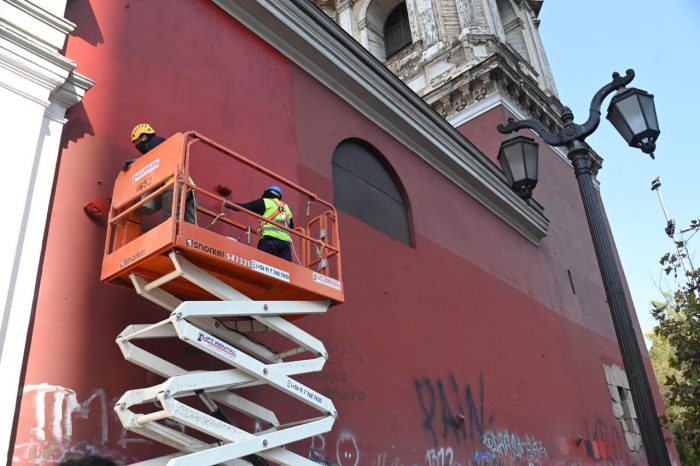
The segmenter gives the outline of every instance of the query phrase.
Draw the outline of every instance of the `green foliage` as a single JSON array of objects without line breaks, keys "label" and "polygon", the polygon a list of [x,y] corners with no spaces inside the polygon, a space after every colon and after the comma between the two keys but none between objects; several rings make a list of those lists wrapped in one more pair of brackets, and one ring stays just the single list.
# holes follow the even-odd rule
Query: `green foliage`
[{"label": "green foliage", "polygon": [[[651,337],[653,345],[650,354],[667,408],[665,422],[676,438],[676,444],[684,464],[700,464],[700,304],[697,285],[700,281],[700,272],[691,272],[687,274],[687,283],[674,293],[668,296],[665,303],[653,302],[652,314],[659,323]],[[681,262],[672,254],[668,254],[661,259],[661,264],[666,267],[666,274],[677,274]]]}]

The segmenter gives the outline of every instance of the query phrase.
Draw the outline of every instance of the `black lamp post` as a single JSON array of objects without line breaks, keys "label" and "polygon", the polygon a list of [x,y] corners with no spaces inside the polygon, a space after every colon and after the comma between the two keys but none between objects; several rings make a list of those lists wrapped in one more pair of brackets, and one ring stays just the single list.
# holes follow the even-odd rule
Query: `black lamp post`
[{"label": "black lamp post", "polygon": [[[659,421],[641,353],[632,322],[628,303],[625,297],[620,276],[595,191],[588,148],[584,141],[599,126],[601,102],[611,93],[617,91],[610,104],[607,117],[631,147],[639,148],[653,158],[656,140],[660,134],[652,95],[637,89],[624,87],[634,79],[634,70],[627,70],[625,77],[613,72],[613,80],[598,91],[592,99],[588,121],[581,125],[573,123],[573,114],[567,106],[563,108],[561,119],[564,125],[560,134],[550,134],[539,122],[532,120],[514,121],[510,118],[506,126],[498,125],[498,130],[505,134],[525,128],[533,129],[548,145],[566,147],[577,179],[618,341],[624,366],[629,380],[632,397],[639,420],[642,439],[650,466],[671,466],[668,452]],[[523,196],[523,185],[534,185],[526,175],[511,179],[513,175],[531,173],[528,169],[513,168],[512,161],[518,159],[503,154],[514,153],[525,153],[532,150],[531,143],[513,137],[502,144],[499,160],[513,189],[522,197],[527,198],[530,194]],[[531,160],[532,156],[522,156],[524,163]],[[518,149],[512,147],[519,144],[524,146]]]}]

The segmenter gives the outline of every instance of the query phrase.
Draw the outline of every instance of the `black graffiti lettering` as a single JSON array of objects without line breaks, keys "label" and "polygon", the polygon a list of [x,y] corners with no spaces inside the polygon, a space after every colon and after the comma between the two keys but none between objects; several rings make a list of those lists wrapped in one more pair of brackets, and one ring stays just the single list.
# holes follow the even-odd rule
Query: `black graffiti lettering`
[{"label": "black graffiti lettering", "polygon": [[[456,414],[460,414],[464,420],[466,417],[464,408],[461,402],[461,398],[459,395],[459,388],[456,380],[453,374],[450,374],[449,378],[450,386],[452,390],[454,397],[457,401],[457,409]],[[458,440],[458,444],[460,435],[464,436],[465,440],[467,436],[466,427],[465,422],[461,422],[457,432]],[[456,429],[457,423],[456,419],[453,419]]]},{"label": "black graffiti lettering", "polygon": [[[486,428],[494,423],[494,416],[486,417],[484,398],[485,392],[483,374],[479,375],[478,387],[474,388],[469,384],[464,385],[462,392],[453,374],[449,374],[445,382],[441,379],[433,381],[426,377],[413,381],[423,418],[421,425],[429,434],[435,447],[438,447],[438,435],[436,430],[442,425],[441,438],[447,441],[452,434],[458,445],[465,439],[473,442],[480,441]],[[457,422],[457,416],[465,418],[463,422]],[[438,397],[440,405],[439,410],[437,405]],[[440,419],[435,418],[440,415]]]},{"label": "black graffiti lettering", "polygon": [[[421,424],[424,428],[430,432],[433,441],[433,445],[437,446],[438,443],[436,434],[433,428],[433,421],[435,414],[435,396],[431,381],[427,377],[422,380],[416,380],[414,383],[420,406],[425,417]],[[429,404],[427,407],[425,401],[422,386],[426,386],[429,398]]]},{"label": "black graffiti lettering", "polygon": [[613,448],[613,452],[614,458],[621,458],[621,451],[627,451],[622,448],[623,443],[623,439],[620,433],[617,429],[613,429],[611,437],[613,437],[611,441]]},{"label": "black graffiti lettering", "polygon": [[[443,431],[442,435],[443,439],[447,439],[449,433],[455,431],[456,427],[454,412],[451,407],[445,393],[443,382],[438,379],[437,385],[441,408]],[[456,436],[457,444],[461,443],[461,429],[456,429]]]},{"label": "black graffiti lettering", "polygon": [[622,436],[616,427],[609,427],[604,420],[599,418],[592,422],[592,430],[588,421],[584,422],[585,437],[582,440],[580,447],[587,457],[592,458],[596,458],[597,456],[592,444],[594,442],[600,442],[604,443],[606,448],[605,455],[600,459],[605,459],[608,464],[612,464],[616,461],[623,459],[627,455],[627,450]]},{"label": "black graffiti lettering", "polygon": [[466,402],[469,412],[469,439],[473,441],[474,429],[475,426],[478,433],[478,438],[481,439],[484,433],[484,387],[483,374],[479,374],[479,407],[478,412],[474,399],[471,388],[468,384],[465,390]]},{"label": "black graffiti lettering", "polygon": [[323,395],[329,398],[334,399],[339,399],[345,401],[363,401],[366,397],[366,393],[362,390],[356,390],[352,389],[348,390],[335,388],[331,387],[325,387],[322,391]]}]

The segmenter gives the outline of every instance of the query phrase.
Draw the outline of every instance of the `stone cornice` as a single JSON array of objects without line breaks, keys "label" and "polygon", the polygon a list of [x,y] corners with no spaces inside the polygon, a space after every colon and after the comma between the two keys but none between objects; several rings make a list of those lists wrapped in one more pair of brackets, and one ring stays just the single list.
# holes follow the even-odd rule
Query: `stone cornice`
[{"label": "stone cornice", "polygon": [[87,77],[75,72],[71,72],[65,82],[51,93],[50,98],[51,103],[44,113],[47,117],[62,124],[66,124],[65,114],[68,109],[82,100],[88,90],[94,85],[94,81]]},{"label": "stone cornice", "polygon": [[543,0],[528,0],[528,3],[535,15],[535,17],[538,17],[543,4]]},{"label": "stone cornice", "polygon": [[57,16],[26,0],[4,0],[0,5],[0,17],[4,23],[10,24],[56,51],[61,50],[67,34],[74,30],[75,24],[61,17]]},{"label": "stone cornice", "polygon": [[51,93],[51,101],[59,104],[67,109],[82,100],[86,92],[94,85],[94,81],[85,76],[75,72],[71,72],[71,73],[63,84]]},{"label": "stone cornice", "polygon": [[[76,62],[65,57],[54,46],[61,48],[66,36],[74,27],[73,23],[52,14],[24,0],[5,0],[0,11],[9,14],[0,19],[0,72],[5,73],[0,85],[46,107],[52,102],[67,108],[81,100],[87,90],[95,84],[92,80],[75,72]],[[54,34],[49,39],[43,40],[38,33],[29,33],[26,28],[38,23],[37,29],[44,32],[48,29],[59,34],[60,38]]]},{"label": "stone cornice", "polygon": [[320,10],[307,0],[259,0],[255,2],[241,2],[233,0],[211,0],[224,10],[329,88],[364,115],[404,144],[433,167],[534,243],[546,236],[548,219],[520,199],[506,184],[502,172],[482,153],[391,72]]},{"label": "stone cornice", "polygon": [[544,93],[533,79],[518,69],[517,62],[509,58],[506,49],[498,48],[490,57],[475,65],[463,71],[460,76],[452,78],[449,85],[445,85],[424,96],[425,100],[431,104],[436,111],[445,117],[451,116],[464,110],[489,95],[498,92],[508,95],[513,102],[517,104],[528,117],[537,120],[552,131],[558,130],[561,126],[559,119],[561,105],[557,99]]},{"label": "stone cornice", "polygon": [[8,24],[0,22],[0,50],[1,60],[4,65],[16,68],[20,74],[24,71],[34,76],[37,81],[52,89],[61,84],[72,70],[76,67],[76,63],[52,50]]}]

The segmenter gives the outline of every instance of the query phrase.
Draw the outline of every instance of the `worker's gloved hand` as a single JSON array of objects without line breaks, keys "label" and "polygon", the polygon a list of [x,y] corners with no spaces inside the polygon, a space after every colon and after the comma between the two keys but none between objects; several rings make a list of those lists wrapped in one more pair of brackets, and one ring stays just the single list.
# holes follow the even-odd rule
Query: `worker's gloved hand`
[{"label": "worker's gloved hand", "polygon": [[128,169],[137,159],[129,159],[131,160],[127,160],[123,163],[122,170],[123,171],[127,171]]}]

